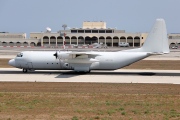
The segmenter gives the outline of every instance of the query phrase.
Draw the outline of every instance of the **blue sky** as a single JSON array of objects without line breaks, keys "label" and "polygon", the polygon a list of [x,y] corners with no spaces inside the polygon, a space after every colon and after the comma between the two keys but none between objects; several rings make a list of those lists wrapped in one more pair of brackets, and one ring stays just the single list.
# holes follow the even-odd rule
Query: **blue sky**
[{"label": "blue sky", "polygon": [[122,30],[126,30],[126,32],[149,32],[156,18],[164,18],[167,25],[168,33],[180,33],[180,0],[0,0],[0,31],[13,32],[17,33],[24,32],[28,34],[31,32],[38,32],[45,31],[45,27],[50,27],[54,33],[58,31],[58,30],[62,29],[62,24],[66,24],[70,27],[82,27],[82,21],[104,21],[107,23],[107,27],[115,28]]}]

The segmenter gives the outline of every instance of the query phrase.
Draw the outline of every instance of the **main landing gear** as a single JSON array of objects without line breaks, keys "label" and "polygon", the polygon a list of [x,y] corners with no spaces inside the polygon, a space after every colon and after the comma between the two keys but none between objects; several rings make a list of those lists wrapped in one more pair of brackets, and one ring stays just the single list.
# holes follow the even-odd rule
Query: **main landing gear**
[{"label": "main landing gear", "polygon": [[23,69],[23,73],[27,73],[28,70],[27,69]]}]

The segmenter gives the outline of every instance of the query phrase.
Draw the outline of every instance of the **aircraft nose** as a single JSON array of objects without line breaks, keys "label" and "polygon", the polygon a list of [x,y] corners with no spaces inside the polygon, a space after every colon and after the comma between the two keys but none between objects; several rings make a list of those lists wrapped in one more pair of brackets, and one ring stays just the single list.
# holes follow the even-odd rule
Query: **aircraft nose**
[{"label": "aircraft nose", "polygon": [[10,59],[8,64],[12,66],[15,66],[15,59],[11,59],[11,61]]}]

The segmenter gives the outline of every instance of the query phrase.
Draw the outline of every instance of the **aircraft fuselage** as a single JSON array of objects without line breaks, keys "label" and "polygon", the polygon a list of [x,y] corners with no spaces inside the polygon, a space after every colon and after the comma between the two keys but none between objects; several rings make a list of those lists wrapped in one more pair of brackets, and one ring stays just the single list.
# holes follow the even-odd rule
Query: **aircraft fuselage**
[{"label": "aircraft fuselage", "polygon": [[[57,60],[54,54],[57,51],[50,51],[46,52],[42,51],[41,52],[35,51],[37,52],[25,51],[27,52],[23,52],[19,53],[22,55],[16,57],[16,58],[11,60],[9,63],[11,65],[15,67],[24,69],[41,70],[72,70],[78,71],[78,68],[78,67],[85,66],[85,71],[91,70],[113,70],[121,68],[140,60],[144,58],[150,56],[145,52],[135,52],[137,53],[131,52],[85,52],[91,54],[91,53],[95,54],[98,53],[98,55],[96,56],[91,55],[87,56],[84,56],[87,58],[78,58],[78,56],[69,56],[69,53],[71,53],[71,51],[63,51],[58,53],[58,55]],[[80,72],[81,70],[81,69],[79,70]]]}]

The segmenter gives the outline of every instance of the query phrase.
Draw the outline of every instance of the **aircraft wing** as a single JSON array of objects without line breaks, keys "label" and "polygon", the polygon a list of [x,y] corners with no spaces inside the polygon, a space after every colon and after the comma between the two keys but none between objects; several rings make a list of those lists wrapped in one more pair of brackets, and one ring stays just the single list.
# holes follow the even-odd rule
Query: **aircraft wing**
[{"label": "aircraft wing", "polygon": [[72,53],[67,53],[69,54],[69,58],[73,58],[71,59],[76,58],[82,59],[89,58],[96,58],[94,57],[99,56],[101,55],[94,52],[70,52]]},{"label": "aircraft wing", "polygon": [[82,62],[82,64],[87,63],[91,63],[99,61],[99,60],[94,59],[96,58],[94,57],[99,56],[101,55],[93,52],[72,52],[67,54],[69,54],[68,64],[69,63],[77,63],[81,64]]},{"label": "aircraft wing", "polygon": [[98,66],[99,64],[99,60],[98,60],[94,57],[99,56],[101,55],[93,52],[72,52],[67,54],[69,54],[69,60],[68,58],[66,62],[71,64],[71,66],[75,69],[73,70],[80,71],[89,71],[90,69],[90,67],[94,66]]},{"label": "aircraft wing", "polygon": [[76,55],[80,56],[83,55],[88,55],[97,56],[101,55],[94,52],[72,52],[67,54],[72,55]]}]

